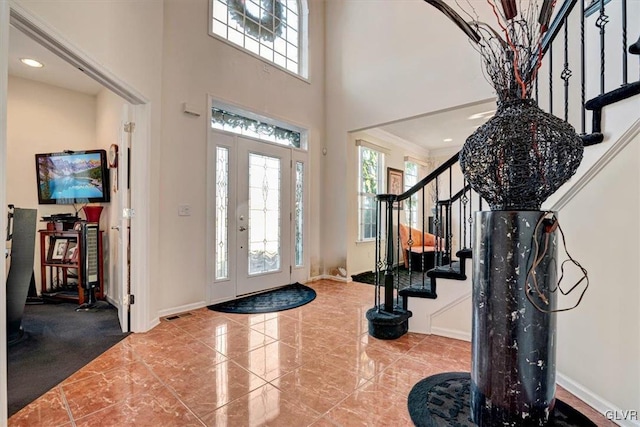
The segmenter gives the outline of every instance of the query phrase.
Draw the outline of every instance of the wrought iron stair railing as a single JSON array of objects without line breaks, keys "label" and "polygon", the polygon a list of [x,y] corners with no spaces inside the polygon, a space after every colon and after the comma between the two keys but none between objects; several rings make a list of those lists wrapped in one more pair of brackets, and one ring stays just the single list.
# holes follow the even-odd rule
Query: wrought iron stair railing
[{"label": "wrought iron stair railing", "polygon": [[[436,281],[438,277],[465,278],[464,259],[471,257],[471,245],[474,210],[482,210],[483,202],[454,168],[458,168],[458,154],[455,154],[411,188],[401,195],[381,194],[377,196],[377,207],[375,265],[376,281],[375,308],[391,314],[398,308],[408,309],[406,297],[413,296],[436,299]],[[563,86],[561,119],[571,122],[575,113],[571,113],[572,105],[578,106],[579,123],[574,125],[580,134],[585,146],[601,143],[604,139],[601,125],[602,109],[606,106],[640,94],[640,81],[628,83],[629,55],[640,55],[640,39],[629,46],[627,40],[627,0],[613,0],[608,4],[603,0],[595,0],[585,7],[585,0],[564,0],[541,43],[542,55],[546,54],[548,92],[544,95],[539,88],[540,73],[535,83],[535,98],[540,104],[546,96],[549,112],[553,114],[556,101],[554,94],[554,82],[557,78],[557,67],[553,61],[554,50],[561,49],[563,60],[559,77]],[[608,92],[605,91],[607,84],[606,26],[611,22],[605,11],[613,7],[620,7],[620,18],[615,30],[619,28],[622,50],[622,72],[620,86]],[[596,11],[598,16],[594,24],[599,34],[599,94],[588,101],[586,99],[588,80],[585,36],[586,26],[585,13],[587,9]],[[402,221],[400,205],[418,195],[418,227],[412,227],[407,244],[408,250],[403,251],[399,227],[400,222],[414,223],[413,211]],[[424,247],[418,254],[419,265],[415,265],[415,257],[411,256],[414,240],[412,235],[423,236],[426,231],[435,235],[433,269],[426,268]],[[579,46],[580,80],[579,91],[571,87],[570,80],[573,74],[570,58],[570,29],[576,22],[579,28]],[[587,110],[592,112],[592,124],[591,133],[586,132]],[[409,267],[400,274],[406,256]],[[634,30],[640,33],[640,20]],[[455,179],[462,180],[461,184],[454,186]],[[454,254],[461,260],[455,261]],[[580,14],[576,20],[575,13]],[[638,71],[640,78],[640,61]]]}]

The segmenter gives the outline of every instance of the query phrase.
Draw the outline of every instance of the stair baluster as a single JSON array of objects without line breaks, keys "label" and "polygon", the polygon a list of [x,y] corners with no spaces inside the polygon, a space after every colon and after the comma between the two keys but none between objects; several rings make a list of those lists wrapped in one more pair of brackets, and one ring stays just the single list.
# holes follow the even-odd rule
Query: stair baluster
[{"label": "stair baluster", "polygon": [[391,313],[393,312],[394,291],[393,256],[394,251],[393,244],[394,246],[393,231],[393,198],[386,200],[387,220],[386,222],[387,226],[387,238],[386,240],[387,244],[385,270],[384,293],[384,311]]},{"label": "stair baluster", "polygon": [[596,25],[600,30],[600,95],[604,94],[605,90],[605,28],[609,17],[605,13],[605,9],[604,0],[599,0],[600,13],[598,18],[596,21]]},{"label": "stair baluster", "polygon": [[449,270],[452,270],[452,240],[453,236],[452,217],[452,180],[452,167],[449,167],[449,201],[445,208],[447,215],[447,241],[446,245],[448,261],[449,265]]},{"label": "stair baluster", "polygon": [[627,0],[621,0],[622,13],[621,16],[622,48],[622,85],[628,84],[628,72],[627,41]]},{"label": "stair baluster", "polygon": [[[395,288],[398,292],[400,289],[400,274],[399,276],[400,262],[399,264],[401,249],[401,242],[399,230],[400,220],[400,215],[401,211],[399,205],[396,210],[397,214],[397,222],[396,222],[398,229],[397,235],[396,250],[396,255],[394,261],[395,276],[396,284]],[[395,294],[395,306],[399,306],[399,295],[397,291]],[[391,203],[392,207],[398,203],[404,203],[402,202],[395,202]]]},{"label": "stair baluster", "polygon": [[380,296],[381,270],[383,265],[382,258],[381,246],[382,238],[381,234],[382,230],[382,201],[376,198],[376,231],[375,254],[375,281],[376,285],[375,298],[375,303],[374,307],[377,307],[379,309],[381,301]]},{"label": "stair baluster", "polygon": [[551,46],[548,51],[549,67],[549,113],[553,114],[553,47]]},{"label": "stair baluster", "polygon": [[586,101],[585,80],[585,68],[586,70],[585,61],[585,19],[584,0],[580,0],[580,34],[581,66],[581,136],[586,134],[586,112],[585,105]]},{"label": "stair baluster", "polygon": [[569,120],[569,80],[572,74],[572,73],[569,67],[569,47],[568,24],[568,20],[564,24],[564,67],[560,78],[564,81],[564,120],[567,121]]}]

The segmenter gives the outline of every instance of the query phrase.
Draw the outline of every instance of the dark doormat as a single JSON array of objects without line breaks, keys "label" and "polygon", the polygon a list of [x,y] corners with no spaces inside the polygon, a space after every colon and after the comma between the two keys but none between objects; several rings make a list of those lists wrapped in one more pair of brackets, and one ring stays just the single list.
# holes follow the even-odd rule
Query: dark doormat
[{"label": "dark doormat", "polygon": [[312,289],[299,283],[294,283],[280,288],[252,295],[238,299],[208,306],[210,310],[221,312],[244,314],[264,313],[282,311],[298,307],[307,304],[316,298],[316,292]]},{"label": "dark doormat", "polygon": [[[415,384],[408,396],[408,408],[412,420],[417,427],[473,427],[477,425],[471,421],[470,396],[470,373],[441,373],[426,378]],[[585,416],[557,398],[556,403],[548,427],[591,427],[596,425]]]},{"label": "dark doormat", "polygon": [[122,332],[119,323],[117,310],[112,307],[93,312],[76,312],[77,304],[63,303],[59,304],[26,305],[22,324],[25,334],[22,340],[7,348],[8,368],[8,410],[9,417],[45,393],[128,335]]}]

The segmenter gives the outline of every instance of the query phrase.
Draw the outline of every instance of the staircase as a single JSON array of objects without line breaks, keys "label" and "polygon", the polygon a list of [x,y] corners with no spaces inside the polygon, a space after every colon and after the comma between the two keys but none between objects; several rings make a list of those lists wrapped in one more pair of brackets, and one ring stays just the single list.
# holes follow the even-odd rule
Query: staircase
[{"label": "staircase", "polygon": [[[389,315],[406,313],[409,331],[441,335],[470,340],[471,319],[469,310],[471,294],[471,250],[475,211],[483,210],[483,202],[462,177],[457,153],[402,195],[381,194],[377,196],[376,278],[374,311]],[[627,4],[627,0],[596,0],[586,6],[585,0],[566,0],[559,8],[541,44],[545,59],[535,84],[535,98],[541,107],[571,123],[579,133],[585,146],[603,145],[585,150],[584,162],[571,182],[562,187],[542,208],[551,208],[577,182],[598,164],[599,158],[614,150],[616,141],[630,128],[640,128],[640,72],[640,38],[634,43],[627,41],[627,15],[635,17],[631,27],[634,35],[640,33],[640,8],[638,4]],[[410,286],[402,284],[399,278],[403,261],[398,225],[401,221],[401,211],[393,207],[405,202],[418,195],[418,216],[419,232],[436,234],[435,267],[425,272],[413,264],[410,256],[408,272]],[[467,327],[449,328],[446,324],[436,326],[437,320],[450,310],[470,317],[461,323]],[[586,120],[590,114],[592,128],[587,132]],[[607,116],[615,104],[624,106]],[[616,131],[603,131],[603,122]],[[629,74],[633,74],[638,81],[629,82]],[[612,59],[611,51],[620,53]],[[410,251],[413,242],[408,240]],[[409,215],[409,223],[415,220]]]}]

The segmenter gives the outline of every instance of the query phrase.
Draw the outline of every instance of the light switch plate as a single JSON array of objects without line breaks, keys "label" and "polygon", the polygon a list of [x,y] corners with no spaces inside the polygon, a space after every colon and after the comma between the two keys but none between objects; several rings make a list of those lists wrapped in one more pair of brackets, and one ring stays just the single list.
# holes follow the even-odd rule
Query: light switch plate
[{"label": "light switch plate", "polygon": [[191,206],[189,205],[179,205],[178,210],[178,215],[181,216],[191,216]]}]

